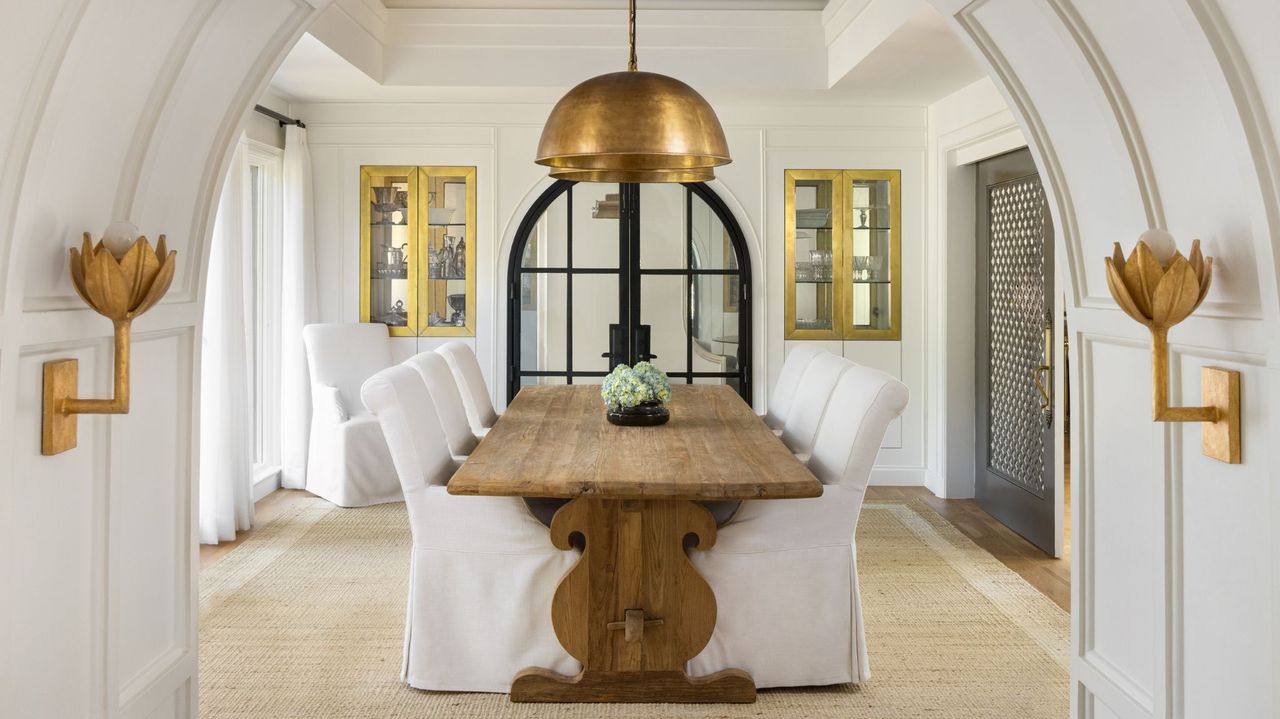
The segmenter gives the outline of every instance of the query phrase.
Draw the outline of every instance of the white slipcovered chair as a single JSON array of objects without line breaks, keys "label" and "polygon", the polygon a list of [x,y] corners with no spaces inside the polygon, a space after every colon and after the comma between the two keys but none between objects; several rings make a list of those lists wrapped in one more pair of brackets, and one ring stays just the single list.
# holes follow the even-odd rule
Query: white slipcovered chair
[{"label": "white slipcovered chair", "polygon": [[400,364],[378,373],[364,384],[361,396],[380,422],[389,443],[407,506],[413,542],[402,679],[415,688],[446,691],[507,692],[518,670],[539,665],[570,676],[580,671],[580,664],[564,651],[554,633],[550,618],[552,596],[560,579],[578,559],[578,552],[557,550],[551,543],[547,527],[536,520],[519,498],[451,496],[445,487],[455,468],[438,416],[422,378],[414,368]]},{"label": "white slipcovered chair", "polygon": [[692,551],[692,561],[713,588],[717,604],[717,623],[709,644],[687,667],[691,675],[700,676],[734,666],[749,671],[759,687],[823,685],[865,681],[870,678],[858,584],[854,534],[872,467],[888,424],[904,410],[909,397],[904,384],[880,371],[855,365],[840,376],[807,464],[824,485],[824,495],[815,499],[746,501],[735,517],[719,531],[715,545],[709,551]]},{"label": "white slipcovered chair", "polygon": [[807,459],[835,386],[843,373],[855,365],[842,357],[820,350],[808,364],[803,373],[787,416],[781,436],[783,443],[803,460]]},{"label": "white slipcovered chair", "polygon": [[340,506],[356,507],[401,500],[402,496],[388,448],[377,419],[367,411],[360,398],[361,384],[377,372],[393,365],[390,340],[386,326],[379,324],[352,323],[348,324],[314,324],[303,327],[303,338],[310,370],[312,411],[306,485],[307,490]]},{"label": "white slipcovered chair", "polygon": [[458,385],[447,361],[443,356],[433,351],[418,353],[404,363],[414,367],[425,383],[444,431],[450,451],[459,462],[469,456],[479,442],[471,426]]},{"label": "white slipcovered chair", "polygon": [[766,424],[777,434],[781,434],[804,372],[814,357],[823,352],[818,346],[808,343],[802,343],[795,346],[786,356],[768,402],[768,409],[764,417]]},{"label": "white slipcovered chair", "polygon": [[493,406],[481,367],[472,348],[463,342],[454,341],[445,344],[437,350],[447,361],[461,391],[468,417],[475,435],[482,438],[497,420],[498,415]]}]

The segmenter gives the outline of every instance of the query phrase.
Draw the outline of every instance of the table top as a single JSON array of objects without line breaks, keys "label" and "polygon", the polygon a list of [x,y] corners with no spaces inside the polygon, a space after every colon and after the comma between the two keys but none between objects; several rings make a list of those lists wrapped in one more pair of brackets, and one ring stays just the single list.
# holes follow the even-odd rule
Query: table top
[{"label": "table top", "polygon": [[697,500],[803,498],[821,496],[823,486],[734,391],[726,385],[673,385],[669,423],[655,427],[620,427],[608,423],[598,385],[524,387],[447,485],[450,494],[572,498],[583,494],[616,499],[674,499]]}]

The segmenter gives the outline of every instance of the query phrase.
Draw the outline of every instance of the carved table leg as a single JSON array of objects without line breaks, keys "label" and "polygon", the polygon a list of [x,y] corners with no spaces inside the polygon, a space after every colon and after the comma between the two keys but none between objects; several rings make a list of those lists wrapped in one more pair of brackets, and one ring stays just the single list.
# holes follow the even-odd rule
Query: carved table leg
[{"label": "carved table leg", "polygon": [[752,702],[756,694],[754,683],[747,672],[730,668],[707,677],[691,678],[683,671],[684,663],[698,654],[709,640],[716,622],[715,597],[708,583],[695,571],[684,549],[685,536],[695,535],[699,549],[709,549],[715,542],[715,522],[707,510],[694,502],[669,500],[612,500],[581,496],[559,510],[551,523],[551,539],[558,548],[570,549],[572,535],[579,535],[585,543],[582,557],[562,579],[553,598],[552,623],[562,646],[583,664],[583,671],[571,678],[538,667],[521,671],[512,683],[511,700],[523,702]]}]

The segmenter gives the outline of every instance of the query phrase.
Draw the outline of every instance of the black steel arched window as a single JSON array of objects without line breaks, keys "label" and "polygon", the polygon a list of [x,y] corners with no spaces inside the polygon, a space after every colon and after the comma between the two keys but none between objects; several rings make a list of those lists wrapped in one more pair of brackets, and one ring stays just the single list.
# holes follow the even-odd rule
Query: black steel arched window
[{"label": "black steel arched window", "polygon": [[507,387],[510,401],[524,384],[596,382],[618,364],[650,360],[677,382],[720,382],[732,385],[747,401],[751,402],[751,267],[743,233],[722,199],[705,184],[663,185],[580,183],[559,180],[538,197],[519,225],[508,261]]}]

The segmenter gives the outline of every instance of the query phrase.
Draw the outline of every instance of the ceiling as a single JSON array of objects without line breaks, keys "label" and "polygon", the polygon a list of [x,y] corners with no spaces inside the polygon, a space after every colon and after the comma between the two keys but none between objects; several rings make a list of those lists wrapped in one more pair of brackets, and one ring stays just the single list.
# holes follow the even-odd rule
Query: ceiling
[{"label": "ceiling", "polygon": [[[566,88],[592,75],[623,68],[626,51],[625,13],[617,12],[622,0],[337,0],[290,53],[272,80],[272,90],[295,102],[377,102],[514,100],[553,103]],[[924,0],[711,0],[643,0],[638,29],[641,68],[677,76],[714,100],[784,96],[816,102],[926,106],[982,78],[983,71],[945,22]]]}]

